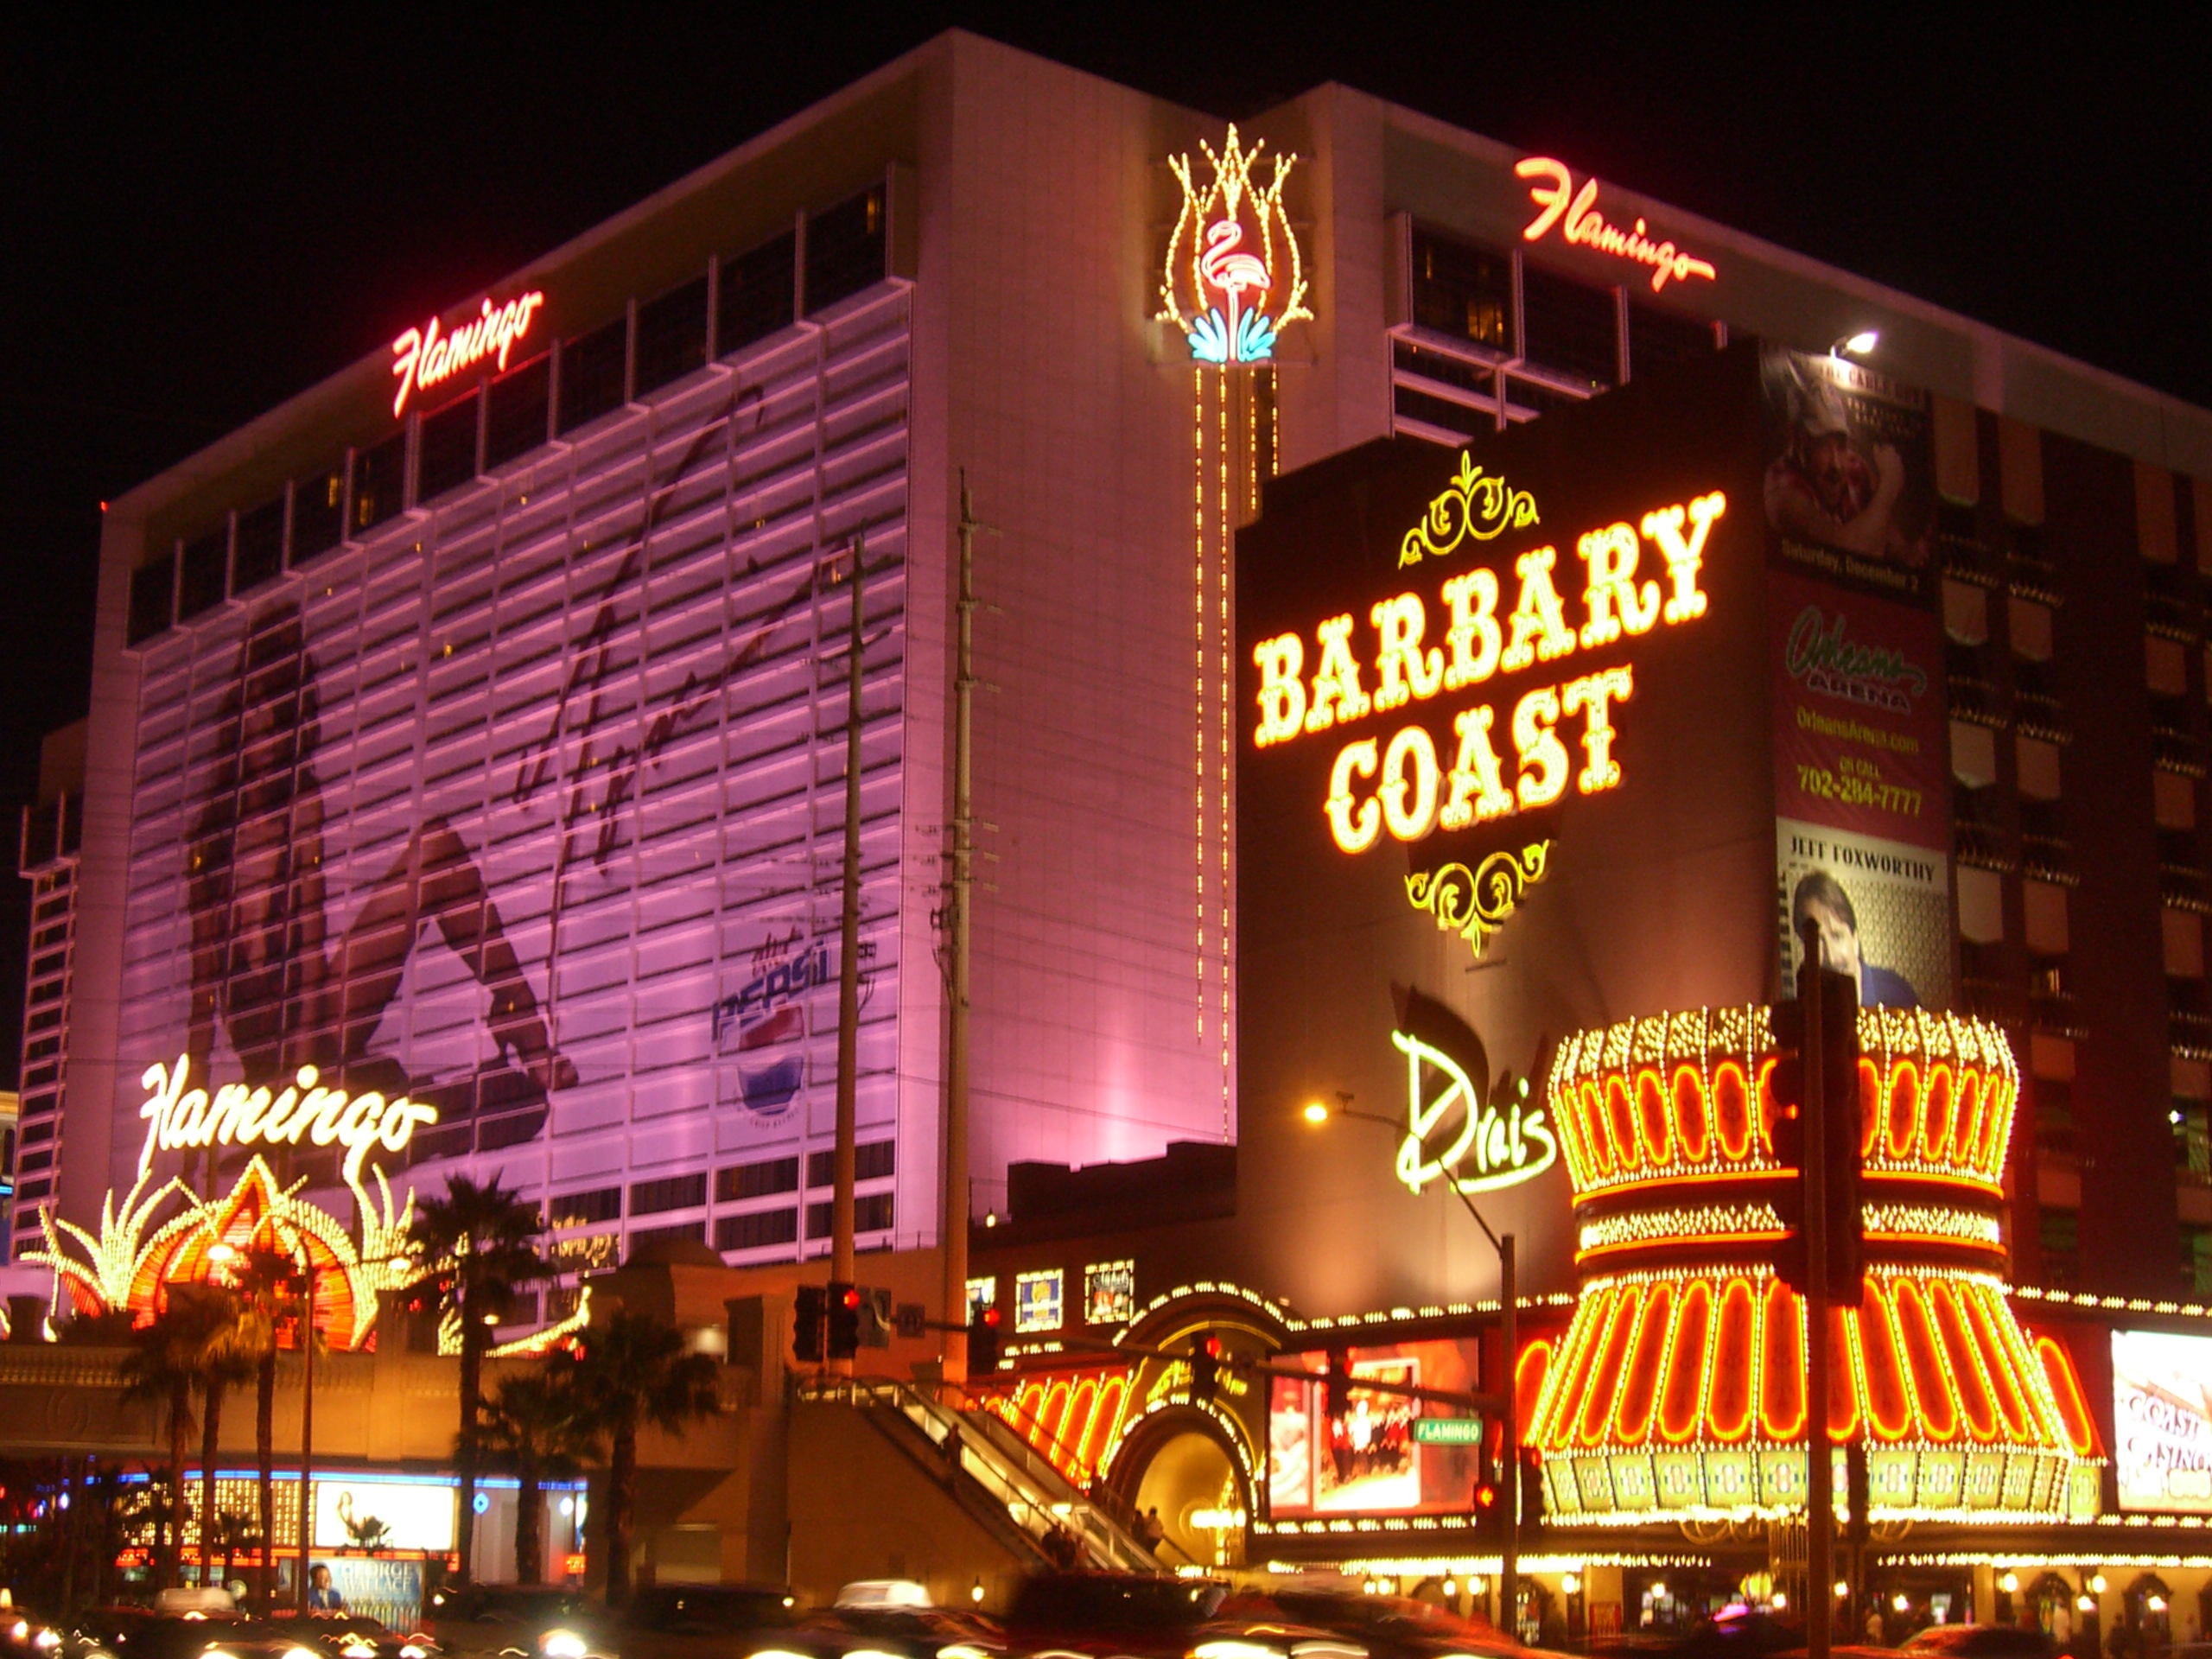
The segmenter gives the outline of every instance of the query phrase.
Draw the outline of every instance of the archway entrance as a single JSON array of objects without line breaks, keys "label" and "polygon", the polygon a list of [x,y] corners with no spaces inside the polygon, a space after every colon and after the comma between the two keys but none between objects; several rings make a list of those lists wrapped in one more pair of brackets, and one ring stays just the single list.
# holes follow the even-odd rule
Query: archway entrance
[{"label": "archway entrance", "polygon": [[1139,1515],[1156,1510],[1166,1541],[1159,1553],[1164,1564],[1173,1567],[1190,1564],[1209,1568],[1236,1567],[1243,1564],[1246,1500],[1230,1455],[1215,1434],[1195,1426],[1183,1425],[1147,1438],[1148,1445],[1132,1448],[1141,1461],[1133,1496]]}]

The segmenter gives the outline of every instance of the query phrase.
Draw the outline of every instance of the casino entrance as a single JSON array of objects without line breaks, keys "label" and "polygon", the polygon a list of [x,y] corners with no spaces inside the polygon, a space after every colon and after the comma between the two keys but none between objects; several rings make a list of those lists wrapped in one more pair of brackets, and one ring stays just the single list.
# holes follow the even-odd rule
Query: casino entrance
[{"label": "casino entrance", "polygon": [[1115,1490],[1128,1499],[1140,1518],[1155,1512],[1165,1539],[1156,1553],[1170,1569],[1188,1566],[1213,1569],[1233,1568],[1243,1565],[1245,1526],[1253,1502],[1224,1430],[1206,1412],[1188,1405],[1171,1407],[1153,1415],[1127,1439],[1116,1457],[1110,1479]]}]

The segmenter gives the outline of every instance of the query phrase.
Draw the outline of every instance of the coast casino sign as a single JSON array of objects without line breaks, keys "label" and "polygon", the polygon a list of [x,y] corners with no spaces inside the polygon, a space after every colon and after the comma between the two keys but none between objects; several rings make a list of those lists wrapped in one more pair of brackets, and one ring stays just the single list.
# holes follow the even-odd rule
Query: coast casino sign
[{"label": "coast casino sign", "polygon": [[[1624,777],[1618,721],[1636,692],[1632,642],[1657,630],[1695,624],[1707,611],[1698,579],[1709,533],[1728,505],[1719,491],[1652,506],[1637,518],[1583,529],[1570,540],[1577,566],[1566,568],[1551,542],[1519,552],[1504,570],[1485,564],[1454,570],[1437,583],[1377,595],[1363,618],[1350,612],[1317,620],[1307,636],[1287,632],[1261,641],[1251,658],[1260,672],[1255,748],[1319,741],[1337,746],[1325,797],[1316,804],[1337,849],[1348,856],[1483,824],[1557,803],[1571,786],[1584,796],[1617,788]],[[1403,539],[1400,567],[1451,568],[1484,543],[1541,524],[1536,499],[1462,457],[1459,475]],[[1440,746],[1419,706],[1440,697],[1452,702],[1450,743]]]}]

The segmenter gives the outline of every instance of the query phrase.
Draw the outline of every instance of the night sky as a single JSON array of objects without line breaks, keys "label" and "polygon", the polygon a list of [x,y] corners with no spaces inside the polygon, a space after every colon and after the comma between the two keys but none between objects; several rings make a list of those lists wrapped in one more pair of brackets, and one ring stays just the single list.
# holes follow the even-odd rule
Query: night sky
[{"label": "night sky", "polygon": [[[2212,262],[2212,23],[2118,8],[1933,20],[1929,9],[1823,8],[1817,27],[1733,8],[1719,22],[1463,3],[1450,9],[1344,7],[1317,26],[1308,8],[1004,9],[718,8],[705,20],[616,8],[458,18],[455,9],[227,16],[25,10],[0,27],[0,546],[15,623],[0,693],[0,817],[12,847],[19,805],[35,792],[40,735],[86,712],[99,505],[557,245],[950,25],[961,25],[1230,119],[1253,113],[1326,79],[1339,79],[1950,308],[2199,404],[2212,405],[2212,336],[2202,294]],[[0,880],[0,1087],[16,1073],[27,886]]]}]

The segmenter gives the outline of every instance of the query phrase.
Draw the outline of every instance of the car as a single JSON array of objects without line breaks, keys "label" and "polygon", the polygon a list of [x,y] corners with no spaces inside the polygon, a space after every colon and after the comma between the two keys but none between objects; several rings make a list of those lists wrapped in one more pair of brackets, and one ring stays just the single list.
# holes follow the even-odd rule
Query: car
[{"label": "car", "polygon": [[2040,1629],[2008,1624],[1936,1624],[1910,1636],[1896,1651],[1941,1656],[1944,1659],[2055,1659],[2059,1649],[2052,1638]]},{"label": "car", "polygon": [[1666,1634],[1637,1632],[1590,1643],[1590,1652],[1609,1659],[1762,1659],[1804,1650],[1807,1639],[1802,1618],[1763,1608],[1736,1605],[1703,1619],[1684,1630]]},{"label": "car", "polygon": [[471,1584],[435,1590],[424,1605],[424,1629],[442,1652],[465,1659],[499,1659],[501,1655],[523,1659],[620,1659],[607,1610],[583,1596],[558,1587]]},{"label": "car", "polygon": [[334,1614],[312,1613],[303,1618],[292,1608],[280,1608],[268,1615],[268,1622],[289,1632],[298,1643],[318,1651],[322,1659],[433,1659],[440,1649],[425,1633],[397,1633],[374,1618],[350,1610]]},{"label": "car", "polygon": [[783,1586],[740,1585],[663,1585],[637,1589],[627,1609],[612,1623],[613,1639],[624,1659],[735,1659],[750,1651],[780,1645],[798,1622],[797,1598]]},{"label": "car", "polygon": [[1325,1590],[1286,1590],[1232,1596],[1222,1605],[1221,1614],[1272,1619],[1318,1628],[1359,1643],[1373,1659],[1450,1659],[1450,1656],[1512,1656],[1514,1659],[1567,1659],[1543,1649],[1527,1648],[1505,1636],[1486,1619],[1463,1618],[1441,1606],[1411,1598]]},{"label": "car", "polygon": [[1042,1574],[1025,1580],[1018,1589],[1006,1619],[1006,1651],[1016,1659],[1043,1654],[1096,1656],[1101,1659],[1367,1659],[1364,1646],[1326,1630],[1268,1617],[1252,1618],[1223,1611],[1229,1587],[1217,1580],[1132,1573],[1072,1572]]}]

